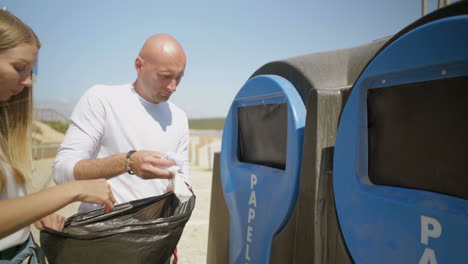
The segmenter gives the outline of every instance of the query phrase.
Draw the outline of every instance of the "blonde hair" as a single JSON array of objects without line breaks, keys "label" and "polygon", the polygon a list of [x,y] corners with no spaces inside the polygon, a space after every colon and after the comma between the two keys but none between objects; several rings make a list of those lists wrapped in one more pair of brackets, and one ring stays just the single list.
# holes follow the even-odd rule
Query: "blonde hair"
[{"label": "blonde hair", "polygon": [[[12,169],[15,181],[20,184],[24,184],[30,176],[32,172],[32,157],[31,153],[32,145],[32,87],[25,87],[22,92],[17,95],[13,96],[8,100],[4,102],[0,102],[0,148],[4,155],[0,155],[0,162],[9,165]],[[20,44],[27,43],[34,44],[40,49],[40,44],[39,40],[32,29],[11,13],[5,10],[0,10],[0,53],[8,49],[15,47]],[[6,175],[7,171],[5,166],[0,166],[0,193],[6,186],[7,180]]]}]

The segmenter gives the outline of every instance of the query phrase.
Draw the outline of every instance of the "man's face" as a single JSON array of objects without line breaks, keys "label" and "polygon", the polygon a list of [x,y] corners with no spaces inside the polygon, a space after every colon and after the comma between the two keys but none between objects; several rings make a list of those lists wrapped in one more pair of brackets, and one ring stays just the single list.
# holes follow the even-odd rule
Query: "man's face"
[{"label": "man's face", "polygon": [[185,64],[185,55],[181,54],[162,54],[154,58],[144,59],[140,57],[137,58],[136,65],[139,79],[141,80],[142,87],[140,95],[148,101],[154,103],[166,102],[176,90],[179,83],[184,74]]}]

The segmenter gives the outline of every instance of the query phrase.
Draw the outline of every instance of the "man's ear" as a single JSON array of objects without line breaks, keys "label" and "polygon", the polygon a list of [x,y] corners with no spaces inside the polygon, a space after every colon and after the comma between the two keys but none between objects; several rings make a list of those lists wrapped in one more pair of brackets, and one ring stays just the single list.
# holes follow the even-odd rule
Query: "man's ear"
[{"label": "man's ear", "polygon": [[138,73],[141,73],[141,70],[143,66],[143,60],[139,55],[135,60],[135,68]]}]

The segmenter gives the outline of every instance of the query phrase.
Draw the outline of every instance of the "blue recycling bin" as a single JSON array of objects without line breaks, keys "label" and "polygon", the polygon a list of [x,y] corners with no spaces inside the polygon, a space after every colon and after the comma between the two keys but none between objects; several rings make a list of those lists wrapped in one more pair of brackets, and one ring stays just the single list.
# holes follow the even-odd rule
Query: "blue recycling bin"
[{"label": "blue recycling bin", "polygon": [[303,136],[306,112],[303,101],[292,84],[282,77],[271,75],[261,75],[248,80],[238,93],[233,102],[226,120],[223,135],[222,151],[220,156],[222,188],[229,212],[230,224],[229,263],[270,263],[271,250],[273,238],[284,226],[292,213],[297,197],[299,183]]},{"label": "blue recycling bin", "polygon": [[466,159],[468,127],[468,15],[457,15],[426,23],[400,36],[381,51],[369,64],[356,83],[341,116],[335,145],[333,178],[336,207],[340,226],[348,249],[355,263],[468,263],[468,182],[466,167]]}]

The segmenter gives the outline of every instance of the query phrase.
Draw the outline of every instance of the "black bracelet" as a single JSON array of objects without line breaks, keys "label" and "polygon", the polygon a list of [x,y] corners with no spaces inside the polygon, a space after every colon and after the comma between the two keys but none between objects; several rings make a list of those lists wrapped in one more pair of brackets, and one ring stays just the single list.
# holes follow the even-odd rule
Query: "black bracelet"
[{"label": "black bracelet", "polygon": [[131,169],[130,162],[130,158],[133,153],[137,151],[135,150],[130,150],[127,154],[125,164],[126,169],[129,174],[134,175],[134,171]]}]

